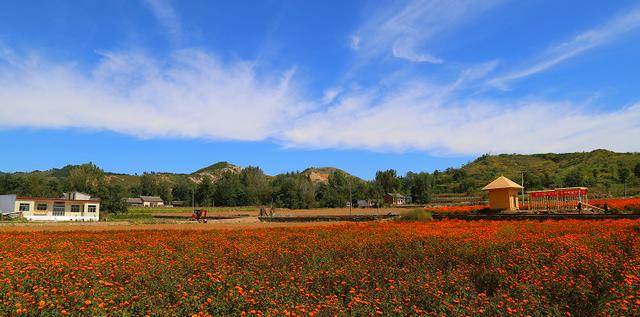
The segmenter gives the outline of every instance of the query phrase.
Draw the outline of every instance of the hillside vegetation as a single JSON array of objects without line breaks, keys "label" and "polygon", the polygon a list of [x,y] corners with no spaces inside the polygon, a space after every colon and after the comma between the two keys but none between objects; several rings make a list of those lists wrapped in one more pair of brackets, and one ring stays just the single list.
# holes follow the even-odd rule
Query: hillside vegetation
[{"label": "hillside vegetation", "polygon": [[561,187],[588,186],[595,195],[623,195],[625,184],[629,193],[637,193],[639,184],[640,172],[640,153],[618,153],[605,150],[596,150],[591,152],[556,154],[542,154],[524,155],[516,154],[484,155],[459,169],[449,169],[438,178],[439,191],[446,192],[472,192],[476,191],[501,174],[519,183],[523,182],[522,177],[524,172],[524,185],[527,190]]},{"label": "hillside vegetation", "polygon": [[0,173],[0,194],[11,193],[27,196],[56,197],[65,191],[76,190],[86,192],[103,199],[104,210],[116,212],[127,210],[121,199],[143,195],[159,195],[166,201],[182,201],[189,205],[193,203],[200,206],[232,206],[271,205],[290,208],[344,207],[351,197],[353,204],[358,200],[371,200],[380,204],[385,193],[400,193],[411,196],[416,204],[429,203],[435,195],[455,194],[459,197],[469,196],[482,197],[481,188],[498,176],[503,175],[519,183],[524,179],[526,190],[559,187],[584,186],[589,187],[593,196],[613,196],[636,195],[640,192],[640,153],[619,153],[603,150],[580,153],[520,155],[516,154],[484,155],[460,168],[449,168],[443,171],[425,172],[410,172],[399,176],[395,170],[378,171],[372,181],[363,180],[333,167],[309,168],[301,172],[290,172],[273,176],[267,175],[258,167],[240,167],[227,162],[220,162],[188,174],[161,173],[151,172],[140,175],[131,175],[106,172],[91,163],[42,171],[10,173]]}]

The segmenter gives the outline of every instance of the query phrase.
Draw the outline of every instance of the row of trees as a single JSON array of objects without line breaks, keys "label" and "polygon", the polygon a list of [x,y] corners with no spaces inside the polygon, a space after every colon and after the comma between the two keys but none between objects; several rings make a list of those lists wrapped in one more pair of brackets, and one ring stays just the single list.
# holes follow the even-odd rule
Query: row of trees
[{"label": "row of trees", "polygon": [[[395,170],[379,171],[373,181],[364,181],[338,170],[333,171],[326,182],[315,183],[311,181],[307,174],[298,172],[282,174],[272,177],[267,177],[259,167],[248,167],[237,173],[227,172],[214,182],[209,177],[203,177],[201,181],[193,187],[194,192],[195,204],[203,206],[216,205],[225,206],[260,205],[271,205],[290,208],[343,207],[351,200],[354,205],[359,200],[372,200],[380,202],[385,193],[399,192],[411,195],[416,203],[425,203],[429,201],[431,193],[431,175],[427,173],[409,173],[404,177],[399,177]],[[182,184],[177,184],[174,188],[173,197],[192,203],[191,196],[178,194],[185,192]]]},{"label": "row of trees", "polygon": [[[89,163],[73,167],[63,177],[45,176],[38,173],[20,175],[0,174],[0,194],[15,193],[23,196],[56,197],[67,191],[81,191],[102,199],[102,209],[114,213],[126,211],[125,198],[142,195],[159,196],[167,202],[177,200],[200,206],[231,206],[270,205],[291,208],[342,207],[350,200],[354,205],[359,200],[373,200],[380,203],[384,194],[396,192],[411,196],[414,202],[420,204],[430,202],[432,195],[442,193],[474,193],[489,180],[495,176],[496,171],[487,171],[480,175],[467,176],[464,169],[449,169],[442,171],[414,173],[410,172],[401,177],[395,170],[378,171],[373,181],[365,181],[338,170],[332,171],[327,182],[313,183],[306,173],[296,172],[269,177],[258,167],[247,167],[236,173],[230,171],[220,175],[215,180],[207,176],[192,176],[145,173],[138,177],[128,176],[132,181],[114,182],[96,165]],[[567,186],[606,186],[610,184],[640,184],[640,162],[632,169],[619,164],[613,168],[594,170],[573,169],[562,175],[531,171],[525,172],[525,187],[533,189]]]}]

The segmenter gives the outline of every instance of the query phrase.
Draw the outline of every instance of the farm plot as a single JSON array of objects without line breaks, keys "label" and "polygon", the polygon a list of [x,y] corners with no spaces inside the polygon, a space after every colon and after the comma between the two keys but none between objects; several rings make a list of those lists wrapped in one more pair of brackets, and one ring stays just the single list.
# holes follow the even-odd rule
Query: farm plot
[{"label": "farm plot", "polygon": [[0,234],[0,315],[144,316],[277,315],[363,315],[548,316],[634,315],[640,312],[640,222],[630,220],[604,221],[520,222],[463,222],[459,221],[358,223],[328,226],[231,230],[173,230],[89,232],[6,232]]}]

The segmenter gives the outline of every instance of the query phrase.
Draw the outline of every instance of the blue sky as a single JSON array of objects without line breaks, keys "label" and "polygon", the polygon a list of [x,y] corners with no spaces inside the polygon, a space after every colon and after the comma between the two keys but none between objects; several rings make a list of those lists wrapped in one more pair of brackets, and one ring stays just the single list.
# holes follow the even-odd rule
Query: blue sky
[{"label": "blue sky", "polygon": [[190,172],[223,159],[242,166],[258,165],[271,174],[317,166],[336,166],[368,179],[379,169],[396,168],[400,173],[457,167],[484,153],[528,153],[587,151],[598,148],[638,152],[640,141],[640,5],[635,1],[314,1],[172,1],[163,0],[115,1],[5,1],[0,4],[0,143],[6,155],[0,155],[0,171],[26,171],[91,161],[109,171],[132,173],[147,171]]}]

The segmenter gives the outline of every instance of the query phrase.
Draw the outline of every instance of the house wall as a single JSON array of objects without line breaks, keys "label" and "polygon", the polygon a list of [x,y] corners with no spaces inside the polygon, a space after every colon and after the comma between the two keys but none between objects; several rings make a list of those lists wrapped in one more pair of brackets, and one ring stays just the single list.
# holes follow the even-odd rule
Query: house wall
[{"label": "house wall", "polygon": [[518,193],[518,189],[498,189],[494,190],[489,190],[489,204],[491,209],[515,210],[519,209]]},{"label": "house wall", "polygon": [[[42,200],[17,200],[15,203],[16,210],[19,210],[19,205],[22,203],[26,203],[30,205],[29,211],[23,212],[21,215],[29,220],[44,220],[67,221],[99,221],[100,204],[96,202],[70,201],[66,201],[62,200],[58,201],[48,200],[40,201]],[[57,202],[63,202],[65,206],[65,210],[64,215],[56,216],[53,215],[53,205]],[[37,204],[47,204],[47,210],[36,210]],[[80,212],[72,212],[72,205],[80,205]],[[96,205],[96,212],[91,212],[87,211],[91,205]]]},{"label": "house wall", "polygon": [[164,203],[162,202],[150,202],[147,201],[143,202],[143,207],[160,207],[164,206]]},{"label": "house wall", "polygon": [[0,195],[0,213],[10,213],[15,211],[15,207],[16,195]]}]

